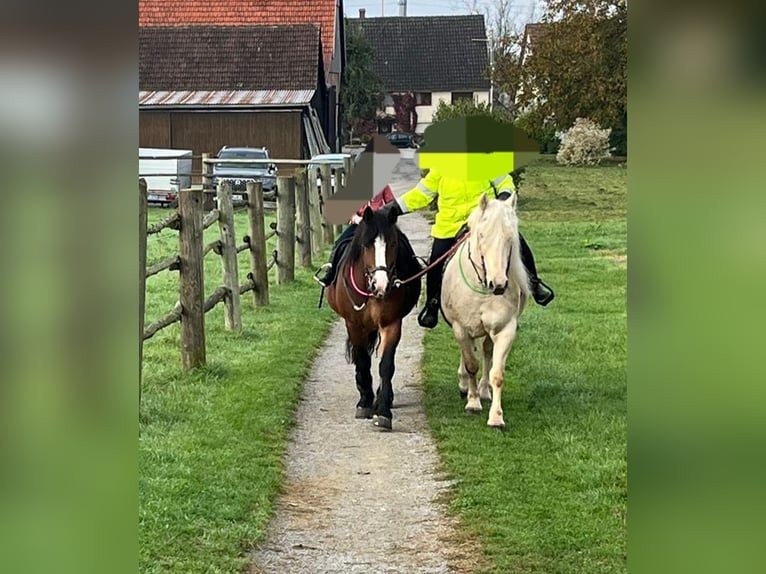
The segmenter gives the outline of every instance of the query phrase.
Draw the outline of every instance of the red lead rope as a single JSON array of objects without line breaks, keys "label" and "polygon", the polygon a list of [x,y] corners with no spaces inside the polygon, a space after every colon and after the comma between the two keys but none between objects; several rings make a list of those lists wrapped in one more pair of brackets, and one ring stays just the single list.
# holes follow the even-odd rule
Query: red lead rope
[{"label": "red lead rope", "polygon": [[470,235],[470,230],[465,235],[458,240],[448,251],[433,262],[420,272],[405,280],[396,279],[393,286],[398,287],[420,278],[437,265],[453,254],[457,249]]}]

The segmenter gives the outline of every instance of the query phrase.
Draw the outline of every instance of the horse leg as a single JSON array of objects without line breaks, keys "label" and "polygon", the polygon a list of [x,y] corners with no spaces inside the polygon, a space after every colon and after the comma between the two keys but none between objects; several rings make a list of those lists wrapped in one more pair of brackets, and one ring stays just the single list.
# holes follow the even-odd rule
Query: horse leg
[{"label": "horse leg", "polygon": [[371,418],[373,413],[372,407],[374,398],[372,387],[371,358],[368,349],[366,340],[364,343],[352,343],[352,359],[355,366],[356,387],[361,395],[356,407],[355,418]]},{"label": "horse leg", "polygon": [[517,322],[514,317],[503,330],[494,335],[493,339],[494,346],[492,356],[492,365],[490,371],[490,380],[492,388],[492,400],[489,417],[487,422],[488,426],[502,430],[505,428],[501,399],[502,388],[504,383],[504,374],[506,361],[516,335]]},{"label": "horse leg", "polygon": [[479,363],[475,353],[474,340],[455,322],[453,325],[453,330],[457,341],[461,349],[461,359],[458,371],[459,385],[462,394],[463,389],[467,388],[467,402],[465,406],[465,410],[470,413],[479,413],[482,409],[476,382],[476,377],[479,367]]},{"label": "horse leg", "polygon": [[482,376],[479,385],[479,395],[481,400],[490,400],[491,398],[489,379],[489,373],[492,362],[493,349],[494,345],[490,336],[488,335],[484,338],[483,345],[483,355]]},{"label": "horse leg", "polygon": [[470,377],[466,369],[461,350],[461,354],[460,363],[458,369],[458,383],[460,394],[461,399],[466,400],[468,396],[469,382]]},{"label": "horse leg", "polygon": [[394,323],[380,329],[382,355],[379,366],[380,384],[375,402],[375,414],[373,418],[373,424],[381,429],[390,430],[392,426],[391,421],[392,417],[393,393],[392,381],[395,370],[395,355],[398,344],[401,338],[401,319]]}]

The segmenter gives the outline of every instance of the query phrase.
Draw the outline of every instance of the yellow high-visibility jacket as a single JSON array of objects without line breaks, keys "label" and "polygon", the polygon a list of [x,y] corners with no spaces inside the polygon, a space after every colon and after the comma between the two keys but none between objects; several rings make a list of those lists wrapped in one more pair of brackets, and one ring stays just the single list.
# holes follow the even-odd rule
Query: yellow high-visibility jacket
[{"label": "yellow high-visibility jacket", "polygon": [[490,198],[495,199],[494,186],[498,193],[515,191],[513,180],[507,173],[493,180],[476,180],[468,181],[446,177],[432,169],[415,187],[396,199],[403,213],[419,210],[429,205],[434,199],[438,197],[438,212],[430,234],[436,239],[453,238],[467,221],[470,214],[478,205],[483,194],[487,194]]}]

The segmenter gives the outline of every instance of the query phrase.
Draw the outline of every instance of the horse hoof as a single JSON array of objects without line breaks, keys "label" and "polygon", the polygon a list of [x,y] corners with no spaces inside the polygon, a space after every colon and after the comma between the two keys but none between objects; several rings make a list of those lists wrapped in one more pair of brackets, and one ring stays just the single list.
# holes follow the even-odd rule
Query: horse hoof
[{"label": "horse hoof", "polygon": [[391,418],[377,415],[372,416],[373,425],[382,430],[392,430],[392,425]]},{"label": "horse hoof", "polygon": [[468,391],[466,390],[460,390],[460,395],[461,399],[465,400],[466,399],[468,395]]},{"label": "horse hoof", "polygon": [[506,426],[504,423],[492,424],[488,424],[489,427],[501,432],[505,431]]},{"label": "horse hoof", "polygon": [[368,419],[372,417],[373,413],[373,409],[369,407],[356,407],[355,418],[358,419]]},{"label": "horse hoof", "polygon": [[465,409],[466,413],[467,413],[475,415],[481,414],[482,410],[481,408],[471,407],[466,407]]}]

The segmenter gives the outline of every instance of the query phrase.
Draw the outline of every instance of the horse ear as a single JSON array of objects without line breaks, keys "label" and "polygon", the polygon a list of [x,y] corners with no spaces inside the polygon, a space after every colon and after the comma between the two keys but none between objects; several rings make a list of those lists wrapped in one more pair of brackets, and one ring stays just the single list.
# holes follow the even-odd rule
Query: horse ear
[{"label": "horse ear", "polygon": [[393,208],[387,210],[388,212],[387,214],[389,222],[392,224],[396,223],[398,219],[399,211],[398,209]]},{"label": "horse ear", "polygon": [[365,223],[368,223],[372,221],[373,217],[373,211],[370,207],[369,204],[365,209],[363,215],[363,219]]},{"label": "horse ear", "polygon": [[488,206],[489,200],[488,196],[486,194],[482,194],[479,206],[482,212],[484,212]]},{"label": "horse ear", "polygon": [[518,191],[514,190],[509,199],[510,204],[513,209],[516,210],[517,206],[518,196]]}]

